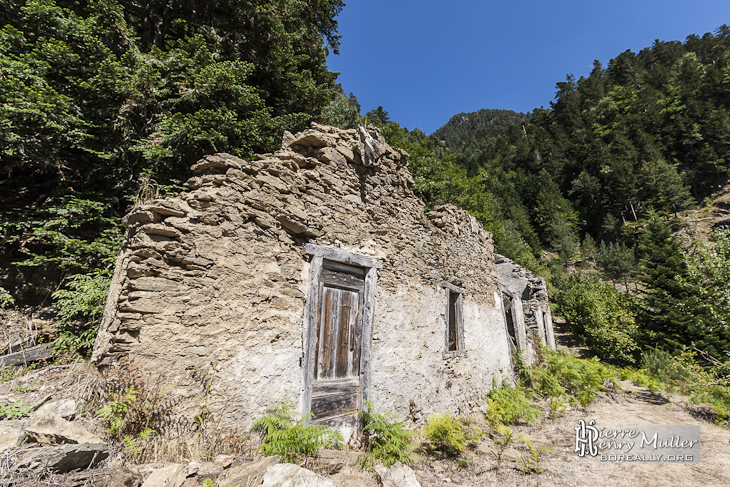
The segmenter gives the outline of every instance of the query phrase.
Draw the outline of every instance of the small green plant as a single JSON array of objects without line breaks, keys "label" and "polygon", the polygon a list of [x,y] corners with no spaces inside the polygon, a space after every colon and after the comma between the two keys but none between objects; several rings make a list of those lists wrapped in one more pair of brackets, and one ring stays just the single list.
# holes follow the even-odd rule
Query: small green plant
[{"label": "small green plant", "polygon": [[271,407],[268,414],[257,420],[252,424],[252,430],[262,433],[262,444],[260,448],[261,453],[267,456],[278,455],[288,462],[292,463],[303,458],[315,456],[321,448],[330,446],[339,447],[343,441],[341,434],[336,430],[320,425],[307,425],[307,419],[293,411],[293,404],[288,401]]},{"label": "small green plant", "polygon": [[135,386],[131,385],[122,392],[110,394],[111,400],[97,411],[96,416],[106,420],[109,426],[108,431],[113,435],[117,435],[123,428],[127,414],[132,405],[136,403],[138,394]]},{"label": "small green plant", "polygon": [[0,403],[0,420],[5,420],[3,419],[12,420],[19,419],[29,414],[32,408],[28,405],[23,405],[19,400],[18,402],[5,404]]},{"label": "small green plant", "polygon": [[455,418],[450,414],[446,414],[429,416],[429,422],[421,429],[428,442],[427,449],[447,455],[447,456],[456,457],[467,451],[467,444],[472,444],[477,441],[482,436],[483,432],[472,422],[464,418]]},{"label": "small green plant", "polygon": [[123,435],[123,442],[125,451],[130,455],[134,457],[140,456],[143,450],[142,445],[145,440],[153,435],[158,434],[155,430],[147,428],[141,432],[138,437],[130,435]]},{"label": "small green plant", "polygon": [[519,437],[528,448],[529,450],[529,454],[518,453],[518,461],[520,465],[519,468],[521,472],[525,474],[540,473],[544,470],[540,465],[540,457],[545,453],[553,452],[553,448],[543,446],[537,449],[531,439],[527,435],[520,434]]},{"label": "small green plant", "polygon": [[497,448],[496,457],[498,470],[500,468],[502,463],[504,454],[507,449],[514,440],[514,432],[508,427],[500,423],[495,423],[493,426],[494,430],[492,434],[492,439]]},{"label": "small green plant", "polygon": [[367,450],[364,462],[364,466],[369,468],[379,461],[389,467],[398,461],[408,466],[420,457],[414,451],[416,444],[412,439],[413,432],[405,427],[403,422],[389,414],[378,413],[373,411],[372,404],[368,402],[366,411],[360,413],[363,423],[364,442]]},{"label": "small green plant", "polygon": [[14,305],[15,301],[11,294],[4,288],[0,287],[0,309],[10,307]]},{"label": "small green plant", "polygon": [[512,387],[505,380],[500,387],[493,388],[488,395],[488,410],[486,414],[486,418],[489,423],[493,425],[498,423],[511,425],[512,424],[522,423],[531,424],[539,420],[542,414],[542,410],[531,400],[523,389]]},{"label": "small green plant", "polygon": [[217,487],[217,484],[212,479],[208,478],[207,478],[203,480],[201,484],[202,487]]},{"label": "small green plant", "polygon": [[23,385],[18,385],[12,388],[12,390],[22,393],[30,392],[38,390],[39,384],[35,382],[30,382],[30,383]]},{"label": "small green plant", "polygon": [[469,461],[465,459],[457,459],[456,461],[455,459],[455,464],[456,468],[461,469],[469,468],[471,465],[471,461]]}]

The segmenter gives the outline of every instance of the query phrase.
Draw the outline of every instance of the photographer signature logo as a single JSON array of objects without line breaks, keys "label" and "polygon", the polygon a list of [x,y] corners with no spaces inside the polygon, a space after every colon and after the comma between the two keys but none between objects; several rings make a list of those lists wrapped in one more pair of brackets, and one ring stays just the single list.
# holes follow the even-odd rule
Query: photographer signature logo
[{"label": "photographer signature logo", "polygon": [[694,425],[647,425],[616,428],[597,427],[595,419],[587,422],[581,419],[575,429],[575,452],[580,457],[598,457],[601,462],[675,462],[700,463],[700,426]]},{"label": "photographer signature logo", "polygon": [[579,422],[579,426],[575,427],[575,452],[579,453],[579,457],[584,457],[586,453],[592,456],[596,456],[598,453],[598,447],[595,445],[599,437],[599,430],[595,427],[596,421],[592,420],[586,425],[585,421],[581,419]]}]

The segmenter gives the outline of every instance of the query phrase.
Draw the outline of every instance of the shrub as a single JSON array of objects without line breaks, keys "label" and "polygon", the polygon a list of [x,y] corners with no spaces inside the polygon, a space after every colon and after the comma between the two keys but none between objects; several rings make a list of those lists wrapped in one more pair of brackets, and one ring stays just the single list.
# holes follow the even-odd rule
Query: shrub
[{"label": "shrub", "polygon": [[545,348],[541,349],[542,361],[538,366],[529,368],[520,374],[524,385],[533,388],[539,393],[552,399],[568,399],[579,404],[585,408],[591,403],[600,392],[605,391],[604,381],[613,379],[613,371],[603,364],[597,358],[587,359],[582,359],[559,351],[555,351]]},{"label": "shrub", "polygon": [[523,389],[511,387],[508,383],[503,382],[501,387],[493,388],[488,395],[488,411],[485,416],[491,425],[500,423],[509,425],[520,423],[532,424],[538,420],[542,414],[542,410],[531,400]]},{"label": "shrub", "polygon": [[58,290],[53,295],[54,300],[59,306],[58,316],[60,319],[54,325],[60,336],[56,341],[54,347],[60,350],[74,352],[86,357],[92,350],[104,308],[111,279],[107,271],[98,271],[92,274],[78,274],[69,278],[65,289]]},{"label": "shrub", "polygon": [[4,288],[0,287],[0,309],[10,307],[15,304],[15,301],[11,294]]},{"label": "shrub", "polygon": [[690,366],[686,359],[691,360],[691,356],[687,357],[683,361],[682,357],[675,357],[665,351],[656,348],[644,350],[641,355],[641,369],[645,370],[648,375],[660,381],[665,382],[673,381],[674,382],[690,380],[693,374]]},{"label": "shrub", "polygon": [[442,453],[448,456],[456,457],[467,451],[467,444],[472,444],[477,441],[483,433],[479,428],[470,421],[464,418],[454,418],[450,413],[439,415],[429,416],[429,422],[423,427],[422,431],[428,442],[427,448],[433,451]]},{"label": "shrub", "polygon": [[715,412],[716,416],[714,420],[718,425],[725,426],[730,425],[730,387],[718,385],[709,385],[698,389],[692,396],[691,401],[696,404],[703,403],[709,404]]},{"label": "shrub", "polygon": [[573,275],[559,284],[564,291],[556,295],[555,301],[573,333],[582,339],[599,358],[608,362],[623,365],[634,364],[639,349],[638,340],[640,331],[636,321],[635,305],[631,297],[616,290],[613,286],[594,281],[589,278]]},{"label": "shrub", "polygon": [[329,446],[339,447],[343,441],[341,434],[336,430],[320,425],[306,425],[307,419],[293,411],[293,404],[289,401],[271,407],[269,413],[253,423],[251,430],[262,433],[262,444],[260,448],[261,453],[267,456],[278,455],[288,462],[293,463],[306,457],[313,457],[323,448]]},{"label": "shrub", "polygon": [[407,429],[403,421],[399,421],[394,416],[373,411],[372,404],[368,402],[366,411],[360,413],[363,423],[364,442],[367,452],[364,462],[364,466],[371,467],[377,462],[381,462],[389,467],[398,461],[409,466],[420,457],[413,451],[417,445],[412,439],[413,431]]}]

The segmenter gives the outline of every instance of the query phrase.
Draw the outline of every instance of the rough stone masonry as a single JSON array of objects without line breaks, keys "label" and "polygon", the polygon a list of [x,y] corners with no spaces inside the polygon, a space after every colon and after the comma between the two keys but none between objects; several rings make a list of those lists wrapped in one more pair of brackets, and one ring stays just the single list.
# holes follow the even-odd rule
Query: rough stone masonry
[{"label": "rough stone masonry", "polygon": [[[137,206],[123,220],[128,229],[125,246],[120,254],[92,360],[101,367],[116,366],[125,355],[149,373],[162,375],[175,388],[183,413],[192,417],[200,411],[200,385],[190,371],[215,372],[207,407],[226,424],[248,425],[274,404],[290,399],[305,413],[319,407],[315,396],[333,383],[357,392],[334,397],[327,407],[364,409],[364,401],[400,416],[442,412],[463,413],[483,406],[494,376],[499,380],[511,375],[510,339],[505,322],[490,233],[465,211],[448,204],[426,213],[424,204],[413,192],[414,182],[407,168],[407,152],[388,146],[375,127],[344,130],[315,124],[300,134],[285,134],[281,150],[245,161],[225,153],[207,156],[191,167],[195,175],[185,183],[191,189],[176,197]],[[332,357],[321,343],[336,325],[341,327]],[[326,360],[339,372],[341,351],[346,371],[327,382]],[[326,297],[354,295],[351,305],[325,303]],[[324,277],[328,272],[354,284],[328,284]]]}]

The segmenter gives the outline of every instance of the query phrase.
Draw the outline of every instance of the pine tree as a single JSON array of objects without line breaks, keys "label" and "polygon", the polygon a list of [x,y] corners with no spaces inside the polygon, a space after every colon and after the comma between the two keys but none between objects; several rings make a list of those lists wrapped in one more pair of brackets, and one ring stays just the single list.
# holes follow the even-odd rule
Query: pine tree
[{"label": "pine tree", "polygon": [[649,345],[665,349],[672,353],[680,352],[685,346],[689,346],[695,337],[694,328],[694,319],[688,308],[677,306],[681,302],[688,303],[691,297],[680,281],[688,277],[688,269],[683,257],[681,245],[673,235],[670,224],[655,213],[651,213],[639,241],[639,250],[641,257],[641,279],[646,286],[640,320],[644,327],[644,341]]}]

